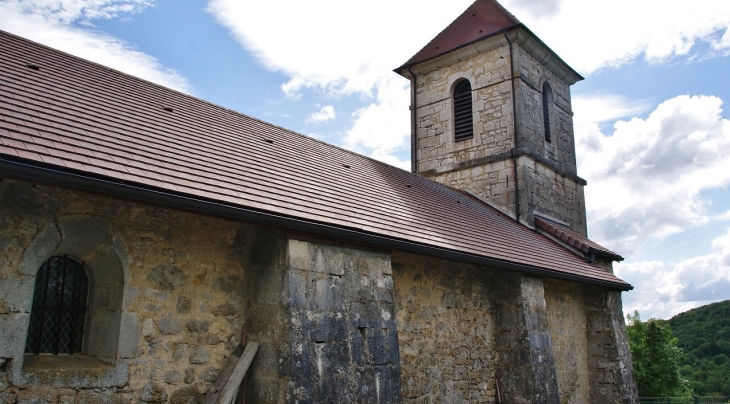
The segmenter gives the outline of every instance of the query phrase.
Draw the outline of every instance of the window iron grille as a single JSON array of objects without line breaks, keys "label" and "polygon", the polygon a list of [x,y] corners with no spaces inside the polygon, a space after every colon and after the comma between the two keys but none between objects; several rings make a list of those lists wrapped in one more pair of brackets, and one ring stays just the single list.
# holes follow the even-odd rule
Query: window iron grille
[{"label": "window iron grille", "polygon": [[86,314],[88,310],[87,302],[89,281],[84,265],[66,256],[55,256],[50,258],[41,265],[36,278],[34,293],[25,352],[37,354],[45,353],[56,354],[77,354],[82,352],[85,326]]}]

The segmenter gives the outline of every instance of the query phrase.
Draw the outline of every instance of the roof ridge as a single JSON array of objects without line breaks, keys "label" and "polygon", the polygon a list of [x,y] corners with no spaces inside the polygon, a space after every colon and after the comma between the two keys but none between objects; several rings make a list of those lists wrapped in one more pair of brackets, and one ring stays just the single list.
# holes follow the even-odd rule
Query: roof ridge
[{"label": "roof ridge", "polygon": [[[476,0],[416,53],[405,63],[402,66],[395,69],[396,72],[406,66],[416,64],[453,51],[467,45],[489,37],[503,30],[522,24],[518,19],[496,0]],[[492,17],[490,18],[481,18],[482,27],[488,31],[483,33],[483,29],[479,29],[478,33],[483,35],[471,35],[465,34],[466,30],[464,26],[468,23],[464,20],[469,13],[476,17],[478,13],[482,17]],[[445,50],[437,52],[429,52],[428,49],[436,43],[443,43],[447,44]],[[494,16],[492,8],[493,6],[501,15]],[[506,18],[509,22],[496,20]],[[455,38],[460,35],[467,38]],[[435,49],[440,49],[440,46],[435,46]],[[448,42],[457,42],[457,44]]]}]

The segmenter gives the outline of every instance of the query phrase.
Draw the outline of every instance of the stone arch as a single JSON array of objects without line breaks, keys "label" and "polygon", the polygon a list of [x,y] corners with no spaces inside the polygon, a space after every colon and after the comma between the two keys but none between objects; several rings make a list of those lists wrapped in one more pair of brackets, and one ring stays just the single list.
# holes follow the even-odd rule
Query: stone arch
[{"label": "stone arch", "polygon": [[541,102],[540,115],[541,115],[543,140],[547,143],[555,144],[558,137],[555,112],[554,90],[553,86],[547,78],[543,77],[540,81]]},{"label": "stone arch", "polygon": [[[103,219],[92,217],[69,217],[60,219],[55,223],[46,225],[34,238],[24,252],[20,266],[20,272],[28,278],[28,284],[34,285],[37,272],[42,264],[52,256],[66,255],[75,260],[84,263],[89,277],[89,309],[86,322],[83,353],[111,365],[115,365],[120,356],[119,347],[125,287],[129,280],[126,255],[126,247],[122,238],[118,235],[113,236],[111,223]],[[24,288],[19,299],[27,307],[21,307],[22,311],[29,314],[31,310],[33,294],[33,288]]]},{"label": "stone arch", "polygon": [[452,115],[453,141],[457,142],[474,138],[474,106],[473,83],[468,78],[461,78],[456,80],[452,83],[450,91],[452,102]]}]

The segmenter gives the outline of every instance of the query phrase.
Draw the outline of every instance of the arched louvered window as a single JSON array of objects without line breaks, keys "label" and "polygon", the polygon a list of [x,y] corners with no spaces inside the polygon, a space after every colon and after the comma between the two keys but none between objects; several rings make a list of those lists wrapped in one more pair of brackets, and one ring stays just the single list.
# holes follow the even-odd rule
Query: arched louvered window
[{"label": "arched louvered window", "polygon": [[544,137],[546,142],[551,143],[551,132],[550,111],[552,106],[553,98],[552,91],[550,86],[546,81],[543,85],[542,94],[542,102],[544,133]]},{"label": "arched louvered window", "polygon": [[455,141],[457,142],[473,138],[473,123],[472,100],[472,92],[469,80],[461,80],[456,86],[454,90],[454,121]]},{"label": "arched louvered window", "polygon": [[37,273],[25,352],[37,354],[47,353],[54,354],[76,354],[82,352],[86,319],[89,281],[84,265],[66,256],[53,256],[43,263]]}]

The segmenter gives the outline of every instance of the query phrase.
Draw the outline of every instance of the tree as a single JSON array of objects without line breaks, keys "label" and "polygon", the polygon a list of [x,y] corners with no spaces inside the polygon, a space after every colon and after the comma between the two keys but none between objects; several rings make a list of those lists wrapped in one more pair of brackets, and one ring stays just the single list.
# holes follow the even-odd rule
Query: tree
[{"label": "tree", "polygon": [[636,310],[633,315],[627,315],[629,325],[627,329],[639,394],[644,397],[677,396],[688,396],[693,394],[686,381],[681,378],[679,371],[679,357],[682,351],[677,346],[677,339],[672,337],[671,329],[665,321],[652,319],[642,323],[639,314]]}]

